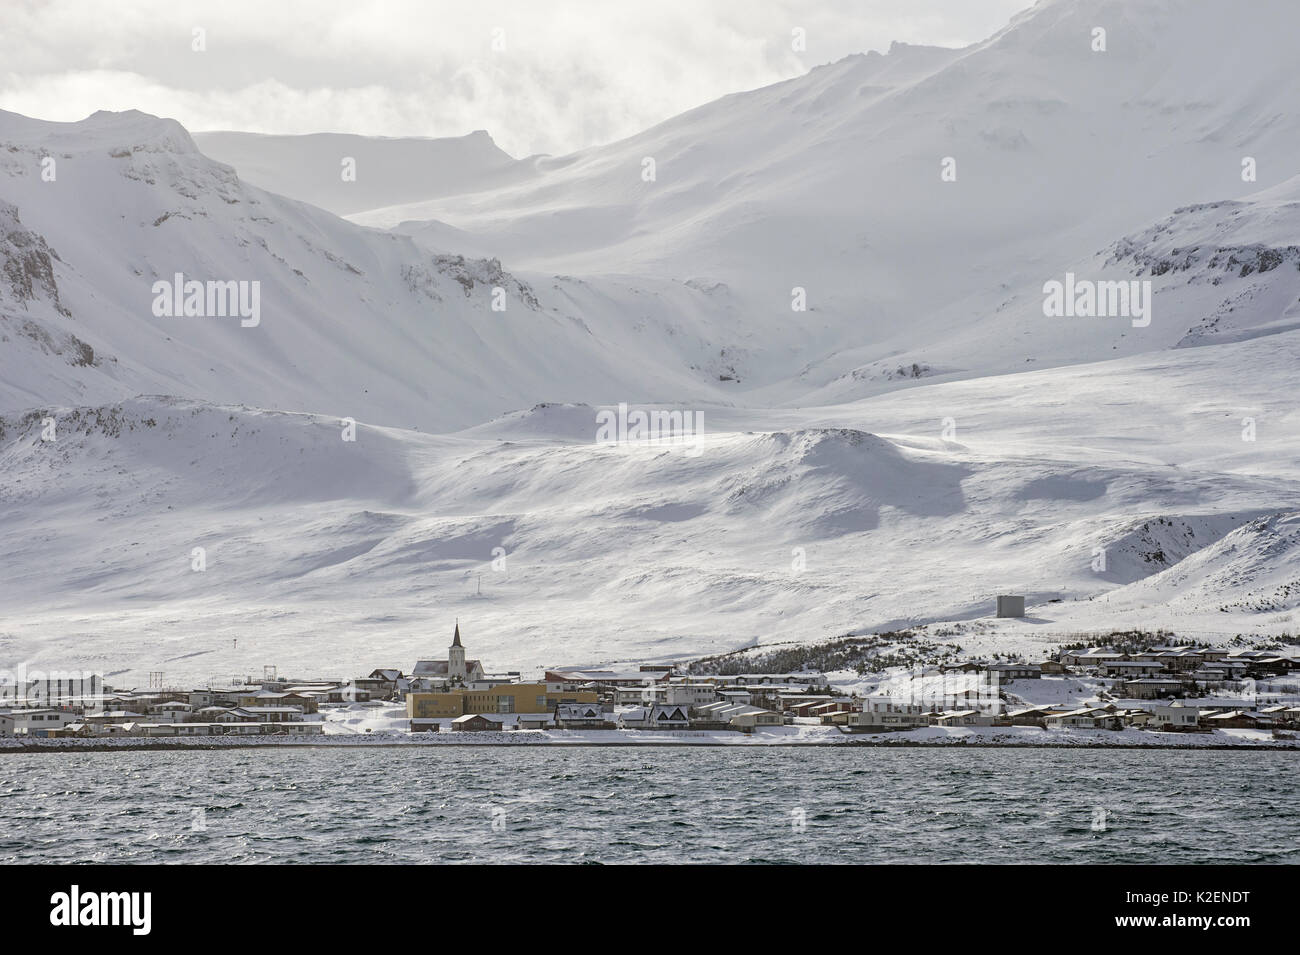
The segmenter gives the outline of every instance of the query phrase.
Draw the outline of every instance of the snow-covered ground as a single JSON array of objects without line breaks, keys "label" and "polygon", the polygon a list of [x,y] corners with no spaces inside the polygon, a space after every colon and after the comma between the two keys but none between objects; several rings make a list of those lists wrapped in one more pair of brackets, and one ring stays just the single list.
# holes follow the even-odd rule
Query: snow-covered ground
[{"label": "snow-covered ground", "polygon": [[[134,400],[99,413],[62,411],[66,432],[54,444],[40,441],[41,422],[6,418],[0,539],[6,569],[4,647],[14,658],[193,679],[255,672],[272,663],[285,672],[349,676],[442,654],[454,617],[489,670],[681,658],[769,643],[955,621],[965,628],[952,641],[969,653],[1022,652],[1037,660],[1077,631],[1167,627],[1191,637],[1294,632],[1297,493],[1290,398],[1273,385],[1295,366],[1300,341],[1288,336],[1185,351],[997,379],[923,386],[842,406],[798,412],[720,411],[696,457],[681,448],[603,447],[580,436],[594,409],[552,406],[458,435],[434,436],[361,425],[356,442],[342,442],[337,420],[155,399]],[[993,595],[1008,591],[1028,594],[1024,620],[993,620]],[[1238,416],[1247,409],[1260,421],[1256,442],[1241,441]],[[956,440],[938,434],[945,412],[957,412]],[[205,548],[206,570],[191,569],[194,547]],[[765,416],[772,431],[741,430]],[[1097,548],[1106,550],[1106,570],[1094,570]],[[1071,407],[1068,430],[1061,430],[1063,401]]]},{"label": "snow-covered ground", "polygon": [[0,738],[0,749],[179,748],[270,746],[372,745],[377,746],[444,745],[759,746],[842,745],[971,745],[1017,746],[1236,747],[1300,748],[1300,739],[1275,739],[1271,731],[1239,729],[1218,730],[1211,733],[1178,733],[1137,730],[1045,730],[1034,727],[928,727],[910,731],[875,734],[847,734],[832,726],[796,725],[762,728],[749,733],[719,731],[577,730],[529,730],[415,733],[396,727],[372,727],[370,732],[340,731],[330,719],[324,736],[292,736],[147,739],[118,738],[89,740]]},{"label": "snow-covered ground", "polygon": [[[693,730],[660,731],[644,730],[554,730],[511,729],[504,732],[453,732],[449,720],[439,721],[439,733],[410,733],[403,705],[352,704],[322,710],[326,737],[362,737],[376,743],[407,741],[481,743],[523,742],[580,743],[611,745],[777,745],[836,744],[854,741],[942,744],[1123,745],[1175,746],[1186,745],[1300,745],[1300,740],[1277,740],[1269,730],[1226,729],[1206,734],[1182,734],[1137,730],[1045,730],[1033,727],[927,727],[910,731],[873,734],[849,734],[813,720],[797,719],[793,725],[759,728],[751,733]],[[1014,709],[1017,699],[1028,704],[1081,704],[1096,701],[1095,690],[1082,681],[1045,678],[1015,682],[1009,705]],[[1150,706],[1150,701],[1117,701],[1121,707]],[[1186,701],[1188,705],[1215,705],[1219,700]]]}]

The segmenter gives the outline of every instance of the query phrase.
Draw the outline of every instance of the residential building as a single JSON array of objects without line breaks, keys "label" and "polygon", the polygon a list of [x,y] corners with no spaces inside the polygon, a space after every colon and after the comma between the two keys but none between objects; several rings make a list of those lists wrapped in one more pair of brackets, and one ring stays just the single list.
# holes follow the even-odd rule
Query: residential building
[{"label": "residential building", "polygon": [[1143,679],[1129,680],[1117,685],[1116,689],[1129,698],[1138,699],[1156,699],[1171,696],[1182,693],[1184,688],[1184,682],[1176,679],[1144,678]]},{"label": "residential building", "polygon": [[400,669],[379,668],[374,670],[366,677],[357,679],[353,681],[358,688],[368,691],[372,699],[390,699],[396,694],[398,682],[403,679],[404,675]]},{"label": "residential building", "polygon": [[811,709],[815,706],[831,701],[831,697],[823,695],[812,695],[795,697],[787,696],[782,698],[785,711],[796,717],[812,717]]},{"label": "residential building", "polygon": [[[654,692],[657,688],[647,684],[632,686],[618,686],[614,688],[613,697],[616,705],[637,705],[648,704],[655,701]],[[560,684],[548,684],[548,686]]]},{"label": "residential building", "polygon": [[1037,705],[1013,710],[1006,715],[1006,721],[1015,726],[1034,726],[1045,727],[1046,717],[1058,713],[1051,705]]},{"label": "residential building", "polygon": [[1112,650],[1095,648],[1089,648],[1085,650],[1065,651],[1061,653],[1060,658],[1061,662],[1069,666],[1093,667],[1107,661],[1124,660],[1124,654]]},{"label": "residential building", "polygon": [[1089,729],[1106,728],[1110,715],[1106,710],[1093,707],[1084,707],[1068,711],[1053,713],[1044,716],[1044,724],[1047,729]]},{"label": "residential building", "polygon": [[654,687],[655,697],[654,701],[670,705],[681,705],[689,707],[695,707],[716,701],[719,697],[717,687],[709,683],[680,683],[675,682],[660,686]]},{"label": "residential building", "polygon": [[967,710],[951,711],[932,715],[931,720],[935,725],[951,727],[986,726],[992,726],[995,721],[994,715],[990,713],[985,713],[978,710],[969,709]]},{"label": "residential building", "polygon": [[322,735],[324,731],[324,723],[319,721],[309,722],[285,721],[270,723],[263,722],[259,724],[263,735],[271,734],[276,735]]},{"label": "residential building", "polygon": [[192,707],[188,702],[174,701],[167,701],[151,705],[148,709],[150,715],[166,721],[175,722],[183,722],[191,715]]},{"label": "residential building", "polygon": [[988,665],[987,669],[990,674],[995,675],[1000,683],[1009,683],[1019,679],[1039,679],[1042,674],[1041,664],[1032,664],[1020,662],[1013,663],[996,663]]},{"label": "residential building", "polygon": [[850,713],[843,724],[859,731],[891,731],[908,730],[929,725],[929,719],[922,705],[888,697],[868,697],[862,703],[860,712]]},{"label": "residential building", "polygon": [[1188,707],[1175,703],[1167,705],[1156,705],[1151,708],[1151,718],[1148,722],[1149,727],[1162,730],[1187,731],[1196,729],[1198,725],[1199,711],[1197,707]]},{"label": "residential building", "polygon": [[297,706],[249,706],[239,708],[238,712],[244,717],[238,721],[243,722],[250,716],[252,721],[264,723],[299,722],[303,714],[301,708]]},{"label": "residential building", "polygon": [[1202,713],[1199,719],[1199,725],[1213,729],[1234,728],[1267,729],[1275,726],[1275,720],[1260,713],[1241,710],[1227,710],[1222,712]]},{"label": "residential building", "polygon": [[514,726],[519,730],[554,728],[554,717],[552,713],[519,713],[514,715]]},{"label": "residential building", "polygon": [[562,703],[556,705],[553,713],[555,725],[563,729],[592,729],[613,728],[613,724],[609,722],[599,705],[594,703]]},{"label": "residential building", "polygon": [[689,719],[685,708],[681,706],[654,705],[646,707],[639,707],[620,714],[618,720],[620,728],[629,729],[643,729],[660,730],[689,728]]},{"label": "residential building", "polygon": [[740,712],[731,713],[728,722],[729,728],[742,732],[749,733],[759,728],[769,728],[784,725],[784,718],[781,713],[755,706],[743,706]]},{"label": "residential building", "polygon": [[373,698],[370,689],[360,685],[361,681],[352,681],[328,690],[326,695],[328,703],[355,703],[368,702]]},{"label": "residential building", "polygon": [[566,669],[546,670],[544,677],[547,684],[554,684],[557,690],[575,690],[586,684],[594,684],[613,688],[618,687],[639,687],[651,684],[668,682],[672,671],[664,670],[643,670],[629,671]]},{"label": "residential building", "polygon": [[465,714],[452,720],[451,727],[453,731],[499,731],[503,730],[504,716],[495,714]]},{"label": "residential building", "polygon": [[43,736],[70,724],[82,721],[82,714],[70,708],[40,707],[36,708],[19,708],[11,710],[8,715],[10,727],[9,735],[20,735]]},{"label": "residential building", "polygon": [[1118,677],[1125,680],[1149,677],[1164,677],[1168,672],[1164,662],[1129,660],[1107,660],[1099,663],[1097,668],[1100,675],[1110,677]]}]

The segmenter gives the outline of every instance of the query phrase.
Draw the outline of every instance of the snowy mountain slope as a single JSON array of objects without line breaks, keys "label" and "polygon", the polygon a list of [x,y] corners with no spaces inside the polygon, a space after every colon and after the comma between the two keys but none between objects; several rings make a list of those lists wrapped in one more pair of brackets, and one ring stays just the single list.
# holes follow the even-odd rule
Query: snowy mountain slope
[{"label": "snowy mountain slope", "polygon": [[531,170],[529,162],[516,160],[497,147],[487,132],[479,130],[462,137],[435,139],[370,137],[332,133],[292,136],[225,131],[197,132],[192,136],[199,149],[214,160],[234,167],[242,180],[261,189],[302,200],[341,216],[438,196],[469,193],[510,182]]},{"label": "snowy mountain slope", "polygon": [[[806,395],[804,400],[832,403],[915,380],[1017,371],[1027,367],[1066,364],[1088,354],[1135,355],[1161,349],[1215,344],[1292,331],[1300,327],[1300,177],[1245,197],[1183,207],[1089,255],[1067,261],[1048,280],[1063,281],[1068,273],[1083,282],[1149,283],[1150,322],[1137,328],[1131,316],[1045,316],[1042,284],[1008,289],[1000,303],[977,323],[964,323],[935,341],[921,341],[886,358],[870,360]],[[833,361],[850,364],[875,353],[870,347],[839,353]],[[1000,356],[988,353],[990,340],[1003,346]]]},{"label": "snowy mountain slope", "polygon": [[[456,141],[370,141],[354,137],[212,137],[301,195],[320,200],[344,146],[381,168],[412,151],[447,157],[435,192],[462,182],[473,194],[447,196],[420,207],[446,221],[403,227],[415,240],[358,229],[243,184],[227,167],[206,160],[179,126],[138,114],[99,114],[80,124],[53,124],[0,115],[0,142],[6,142],[0,192],[26,231],[58,253],[50,268],[63,306],[33,300],[5,311],[14,369],[3,376],[0,406],[19,410],[43,399],[78,405],[154,392],[293,410],[333,408],[363,419],[406,427],[457,428],[543,401],[635,400],[801,404],[848,400],[934,377],[965,377],[1133,354],[1179,343],[1202,322],[1222,322],[1219,304],[1173,298],[1169,310],[1198,313],[1134,333],[1118,323],[1048,321],[1041,314],[1041,287],[1071,269],[1121,279],[1139,269],[1130,256],[1093,254],[1191,202],[1219,202],[1260,188],[1239,179],[1241,155],[1255,155],[1264,185],[1294,174],[1300,127],[1287,107],[1290,50],[1277,37],[1292,8],[1257,0],[1250,18],[1220,5],[1170,0],[1134,8],[1107,0],[1049,0],[986,42],[961,51],[897,46],[887,55],[855,56],[783,84],[724,98],[623,142],[567,157],[515,163],[479,135]],[[263,282],[268,321],[233,334],[229,322],[157,319],[141,310],[154,279],[186,275]],[[496,257],[517,307],[502,314],[487,311]],[[467,301],[458,294],[457,255],[483,256]],[[63,150],[58,182],[41,182],[38,162],[50,151]],[[389,178],[396,189],[419,188],[422,169]],[[1088,49],[1096,23],[1108,24],[1107,52]],[[957,181],[941,182],[939,159],[957,159]],[[340,188],[378,189],[377,177],[360,176]],[[790,311],[795,288],[806,291],[809,311]],[[640,179],[645,156],[658,162],[655,182]],[[1230,37],[1213,61],[1206,37]],[[520,181],[484,189],[497,172]],[[1251,293],[1285,300],[1289,288]],[[398,213],[364,220],[388,224]]]},{"label": "snowy mountain slope", "polygon": [[[787,401],[863,366],[899,358],[944,372],[978,373],[1010,349],[1039,361],[1050,360],[1040,345],[982,348],[958,362],[928,352],[979,325],[1015,292],[1029,294],[1085,257],[1185,205],[1237,198],[1295,175],[1300,127],[1289,104],[1296,89],[1287,32],[1300,24],[1295,6],[1276,0],[1231,5],[1195,0],[1165,0],[1137,5],[1117,0],[1045,0],[984,43],[957,52],[898,46],[885,56],[852,57],[783,84],[723,98],[624,141],[555,160],[518,185],[367,214],[357,221],[392,227],[438,246],[451,228],[478,238],[472,249],[519,265],[582,274],[613,271],[672,276],[725,286],[737,312],[771,344],[768,354],[738,367],[743,380],[779,384],[763,396]],[[1111,358],[1113,343],[1101,336],[1070,341],[1069,361]],[[790,314],[791,288],[805,287],[812,311]],[[1259,183],[1241,181],[1243,157],[1257,159]],[[956,159],[956,182],[940,181],[942,158]],[[1091,51],[1093,28],[1107,29],[1107,51]],[[641,179],[646,157],[656,160],[656,181]]]},{"label": "snowy mountain slope", "polygon": [[[0,408],[21,409],[40,402],[98,403],[150,392],[292,410],[328,410],[365,420],[419,428],[456,428],[544,399],[618,401],[630,394],[714,398],[721,361],[712,342],[713,306],[706,292],[668,281],[594,286],[579,279],[514,276],[496,262],[422,252],[408,239],[354,226],[320,210],[243,185],[231,169],[201,155],[179,124],[139,114],[98,114],[78,123],[58,125],[0,113],[0,278],[0,331],[3,341]],[[259,315],[224,316],[155,316],[155,281],[172,282],[178,272],[184,280],[259,283]],[[41,176],[46,158],[55,161],[53,182]],[[504,311],[493,310],[499,287]]]},{"label": "snowy mountain slope", "polygon": [[1177,344],[1181,346],[1213,344],[1300,328],[1300,176],[1242,201],[1226,201],[1181,209],[1142,235],[1118,243],[1110,249],[1112,262],[1132,266],[1137,274],[1151,276],[1159,282],[1163,310],[1198,320],[1187,328]]},{"label": "snowy mountain slope", "polygon": [[1254,519],[1157,574],[1107,594],[1103,599],[1108,606],[1138,609],[1160,603],[1181,609],[1217,609],[1229,619],[1245,614],[1272,614],[1300,609],[1300,571],[1296,570],[1300,552],[1300,512],[1284,511]]},{"label": "snowy mountain slope", "polygon": [[[1003,621],[1006,649],[1072,630],[1138,625],[1254,633],[1300,601],[1283,589],[1294,563],[1291,526],[1300,504],[1294,403],[1270,384],[1300,357],[1300,335],[1285,336],[970,382],[929,384],[847,405],[805,410],[719,409],[694,456],[678,447],[598,446],[581,427],[599,409],[551,404],[445,437],[360,425],[355,443],[343,442],[336,420],[146,397],[106,409],[49,409],[5,421],[0,446],[0,553],[4,553],[1,648],[6,658],[166,671],[178,680],[257,671],[264,663],[299,672],[409,664],[445,645],[441,622],[458,617],[476,652],[501,667],[693,656],[763,642],[820,639],[851,631],[990,618],[994,593],[1026,592],[1031,611],[1024,621]],[[1255,442],[1241,441],[1240,417],[1249,412],[1259,423]],[[60,422],[55,443],[39,440],[45,415]],[[192,548],[206,548],[206,571],[191,570]],[[1104,571],[1093,569],[1098,547],[1108,552]],[[944,437],[943,417],[955,418],[956,434]]]}]

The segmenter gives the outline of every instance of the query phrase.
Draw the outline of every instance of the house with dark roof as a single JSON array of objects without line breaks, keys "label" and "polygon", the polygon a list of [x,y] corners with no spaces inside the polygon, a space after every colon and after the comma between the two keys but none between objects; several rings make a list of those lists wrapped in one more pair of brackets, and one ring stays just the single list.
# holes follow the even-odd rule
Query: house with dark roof
[{"label": "house with dark roof", "polygon": [[505,716],[497,714],[466,714],[451,720],[451,727],[453,731],[500,731],[504,729]]},{"label": "house with dark roof", "polygon": [[556,705],[553,715],[556,727],[564,729],[590,729],[613,728],[613,724],[607,721],[604,713],[599,704],[591,703],[562,703]]},{"label": "house with dark roof", "polygon": [[619,719],[619,728],[656,730],[671,729],[686,729],[690,727],[686,707],[678,705],[653,705],[646,707],[638,707],[620,714]]}]

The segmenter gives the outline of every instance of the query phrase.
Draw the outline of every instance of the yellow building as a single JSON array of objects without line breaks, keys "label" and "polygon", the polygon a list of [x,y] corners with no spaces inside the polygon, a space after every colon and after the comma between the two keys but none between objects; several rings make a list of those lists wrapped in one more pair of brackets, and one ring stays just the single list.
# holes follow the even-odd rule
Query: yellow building
[{"label": "yellow building", "polygon": [[441,693],[408,693],[406,697],[407,717],[414,719],[453,718],[464,715],[464,692],[457,691]]},{"label": "yellow building", "polygon": [[442,693],[410,693],[406,697],[408,719],[453,718],[468,714],[530,713],[550,713],[559,703],[597,703],[599,698],[594,691],[569,691],[548,693],[546,683],[518,683],[498,685],[484,690],[455,689]]}]

